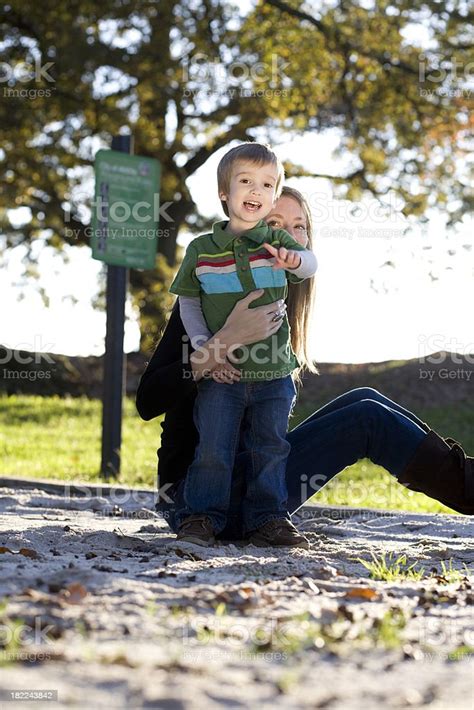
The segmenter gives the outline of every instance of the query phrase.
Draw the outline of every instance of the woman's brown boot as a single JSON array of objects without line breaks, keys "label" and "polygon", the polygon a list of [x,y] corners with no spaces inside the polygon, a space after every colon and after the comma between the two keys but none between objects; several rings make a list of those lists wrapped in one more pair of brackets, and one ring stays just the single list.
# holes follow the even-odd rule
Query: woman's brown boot
[{"label": "woman's brown boot", "polygon": [[420,445],[406,468],[397,480],[411,490],[423,493],[441,502],[445,505],[461,513],[469,515],[474,515],[474,459],[466,455],[460,444],[451,438],[444,439],[431,430]]}]

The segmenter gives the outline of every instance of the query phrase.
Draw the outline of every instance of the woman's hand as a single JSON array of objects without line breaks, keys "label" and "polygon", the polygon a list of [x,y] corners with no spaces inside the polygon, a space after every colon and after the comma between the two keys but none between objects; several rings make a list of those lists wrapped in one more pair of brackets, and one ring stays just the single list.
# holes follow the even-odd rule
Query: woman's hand
[{"label": "woman's hand", "polygon": [[267,243],[262,244],[275,258],[276,262],[272,268],[275,269],[295,269],[299,267],[301,263],[301,257],[297,251],[288,249],[281,247],[278,249]]},{"label": "woman's hand", "polygon": [[223,377],[222,382],[238,381],[241,372],[237,370],[238,378],[235,373],[236,369],[229,362],[227,358],[236,348],[264,340],[278,331],[282,324],[286,311],[286,304],[282,299],[266,305],[249,308],[249,304],[263,295],[264,289],[258,289],[247,295],[236,304],[226,320],[225,325],[189,357],[195,381],[199,380],[204,376],[209,376],[215,369],[219,368],[219,372],[225,371],[226,375],[217,375]]},{"label": "woman's hand", "polygon": [[281,326],[286,310],[286,305],[283,299],[264,305],[249,309],[249,304],[263,295],[264,289],[259,289],[252,292],[238,302],[233,308],[220,332],[233,350],[239,346],[251,344],[265,339],[277,332]]},{"label": "woman's hand", "polygon": [[215,382],[220,383],[232,384],[236,382],[240,381],[241,376],[241,372],[236,368],[227,360],[223,363],[219,363],[216,368],[212,369],[211,375]]}]

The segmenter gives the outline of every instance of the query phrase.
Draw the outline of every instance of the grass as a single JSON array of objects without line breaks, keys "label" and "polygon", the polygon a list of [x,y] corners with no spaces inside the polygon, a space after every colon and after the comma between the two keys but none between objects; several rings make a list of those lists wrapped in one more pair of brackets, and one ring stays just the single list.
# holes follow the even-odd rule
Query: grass
[{"label": "grass", "polygon": [[394,581],[416,581],[429,578],[434,578],[441,584],[447,584],[460,583],[468,579],[471,572],[464,562],[462,571],[453,567],[453,560],[452,558],[447,561],[441,561],[441,570],[438,574],[435,567],[428,576],[423,566],[416,567],[420,564],[416,561],[409,565],[405,554],[395,556],[394,553],[389,553],[387,558],[383,553],[379,558],[372,552],[372,560],[365,560],[357,557],[356,561],[360,562],[370,573],[370,578],[374,580],[391,582]]},{"label": "grass", "polygon": [[[101,414],[101,401],[84,398],[69,398],[14,395],[0,397],[0,475],[56,479],[69,481],[100,482]],[[454,512],[441,504],[419,493],[412,492],[399,485],[387,471],[366,459],[358,462],[341,473],[312,498],[313,502],[330,505],[342,505],[437,512]],[[127,398],[124,402],[122,446],[122,470],[119,480],[120,484],[154,487],[156,482],[157,451],[161,434],[160,418],[147,422],[142,421],[136,411],[133,399]],[[457,407],[450,410],[435,409],[420,413],[421,418],[431,423],[444,434],[453,436],[463,442],[469,450],[473,448],[474,413]],[[297,407],[292,422],[292,427],[312,413]]]},{"label": "grass", "polygon": [[406,555],[400,555],[396,557],[390,552],[387,559],[384,553],[378,558],[372,552],[372,560],[368,561],[360,558],[357,560],[369,571],[371,579],[391,582],[392,581],[407,580],[416,581],[423,578],[425,571],[423,567],[416,569],[418,562],[408,565]]},{"label": "grass", "polygon": [[[69,481],[100,482],[101,434],[101,401],[84,398],[67,398],[14,395],[0,397],[0,445],[1,475],[62,479]],[[124,400],[122,442],[122,467],[120,483],[138,486],[153,486],[156,480],[157,454],[161,429],[157,421],[145,422],[140,419],[132,399],[128,398]]]},{"label": "grass", "polygon": [[407,623],[407,619],[402,610],[395,608],[387,610],[384,614],[381,619],[375,619],[372,629],[369,631],[369,635],[374,645],[388,649],[394,649],[400,647],[403,641],[402,633]]},{"label": "grass", "polygon": [[[346,469],[326,484],[322,490],[312,497],[311,502],[326,505],[342,505],[433,513],[456,513],[452,509],[422,494],[411,491],[402,486],[383,468],[374,464],[368,459],[363,459]],[[450,436],[460,441],[467,452],[471,454],[474,450],[474,410],[471,405],[457,404],[451,407],[434,407],[417,411],[417,417],[426,422],[443,436]],[[293,428],[308,417],[318,406],[322,406],[323,402],[316,402],[311,409],[307,406],[296,407],[290,428]]]},{"label": "grass", "polygon": [[452,583],[459,583],[467,579],[468,576],[472,573],[465,563],[463,563],[463,571],[453,568],[453,561],[451,558],[448,565],[445,561],[441,561],[441,571],[439,574],[439,576],[441,583],[451,584]]}]

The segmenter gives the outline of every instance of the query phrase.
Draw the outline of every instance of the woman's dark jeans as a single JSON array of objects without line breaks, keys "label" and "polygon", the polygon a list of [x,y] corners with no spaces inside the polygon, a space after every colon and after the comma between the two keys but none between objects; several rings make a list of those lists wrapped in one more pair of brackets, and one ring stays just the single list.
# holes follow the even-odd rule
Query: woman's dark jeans
[{"label": "woman's dark jeans", "polygon": [[[291,446],[286,468],[286,480],[288,491],[288,510],[293,513],[337,474],[347,467],[366,457],[387,470],[396,478],[402,473],[430,428],[410,412],[372,388],[356,388],[338,397],[319,409],[287,434],[287,439]],[[239,539],[243,537],[240,507],[245,485],[243,474],[246,453],[237,454],[232,484],[232,490],[227,527],[217,536],[222,539]],[[172,530],[176,532],[173,505],[161,503],[159,507]],[[182,481],[168,494],[177,502],[181,500],[183,487]]]}]

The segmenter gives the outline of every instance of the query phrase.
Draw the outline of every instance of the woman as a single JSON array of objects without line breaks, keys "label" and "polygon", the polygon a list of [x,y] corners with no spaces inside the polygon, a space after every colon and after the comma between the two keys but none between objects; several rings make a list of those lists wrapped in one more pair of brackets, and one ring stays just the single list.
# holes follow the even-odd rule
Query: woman
[{"label": "woman", "polygon": [[[467,457],[459,444],[451,439],[443,439],[412,413],[373,389],[358,388],[336,398],[318,410],[286,435],[291,448],[287,463],[288,508],[292,514],[330,480],[348,466],[365,457],[386,469],[411,490],[423,492],[459,512],[474,514],[474,470],[472,457]],[[197,434],[193,420],[193,408],[197,381],[218,366],[218,353],[227,352],[239,345],[247,345],[270,336],[279,329],[285,304],[277,303],[249,309],[249,304],[259,296],[250,294],[236,305],[223,327],[197,351],[186,352],[187,337],[175,303],[160,342],[139,383],[136,400],[137,411],[145,421],[164,413],[158,470],[159,488],[157,507],[174,532],[174,503],[181,498],[184,479],[197,445]],[[308,356],[307,343],[314,284],[312,280],[290,285],[287,308],[292,334],[292,345],[302,367],[315,373],[315,367]],[[266,219],[269,224],[285,229],[302,244],[312,246],[312,228],[310,212],[304,197],[296,190],[284,186],[281,196]],[[240,508],[244,485],[245,451],[237,456],[234,472],[232,495],[227,527],[217,536],[221,539],[240,539],[242,535]],[[219,373],[219,380],[229,386],[240,376],[236,368],[227,368],[227,373]]]}]

